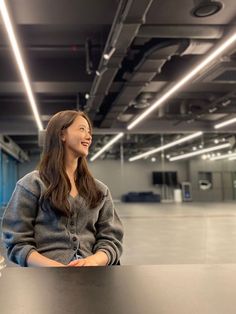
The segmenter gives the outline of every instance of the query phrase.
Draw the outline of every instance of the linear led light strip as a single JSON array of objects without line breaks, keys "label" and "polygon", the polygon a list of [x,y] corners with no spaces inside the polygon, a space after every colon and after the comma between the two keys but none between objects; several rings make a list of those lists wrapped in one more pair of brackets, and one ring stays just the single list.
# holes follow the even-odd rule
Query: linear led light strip
[{"label": "linear led light strip", "polygon": [[169,90],[161,97],[150,107],[139,116],[132,122],[128,125],[127,129],[131,129],[144,119],[147,116],[160,105],[177,91],[185,84],[188,82],[195,76],[205,67],[212,61],[216,58],[231,45],[235,42],[236,42],[236,32],[226,40],[215,50],[205,59],[199,64],[198,65],[194,67],[194,69],[187,74],[179,81]]},{"label": "linear led light strip", "polygon": [[229,144],[231,143],[226,143],[224,144],[223,144],[207,148],[192,152],[180,155],[173,157],[170,158],[169,161],[174,161],[188,158],[209,152],[226,148],[232,145]]},{"label": "linear led light strip", "polygon": [[122,132],[118,134],[110,141],[99,151],[92,157],[91,157],[90,161],[93,161],[98,157],[112,145],[122,137],[123,137],[124,133]]},{"label": "linear led light strip", "polygon": [[191,139],[198,137],[202,135],[202,132],[200,131],[198,132],[197,132],[187,136],[175,141],[169,143],[165,145],[161,146],[157,148],[136,156],[129,158],[129,161],[134,161],[148,156],[159,152],[171,147],[172,147],[190,140]]},{"label": "linear led light strip", "polygon": [[226,154],[219,156],[211,157],[210,160],[213,161],[223,159],[230,158],[228,159],[233,160],[231,158],[235,157],[236,159],[236,153],[232,153],[230,154]]},{"label": "linear led light strip", "polygon": [[41,122],[36,103],[34,97],[26,71],[17,41],[13,28],[8,12],[6,5],[4,0],[0,0],[0,9],[3,21],[9,38],[18,67],[29,99],[30,104],[32,108],[35,119],[39,130],[43,130],[42,122]]},{"label": "linear led light strip", "polygon": [[218,129],[228,125],[232,124],[236,122],[236,117],[234,118],[233,118],[229,120],[219,123],[215,125],[214,126],[215,129]]}]

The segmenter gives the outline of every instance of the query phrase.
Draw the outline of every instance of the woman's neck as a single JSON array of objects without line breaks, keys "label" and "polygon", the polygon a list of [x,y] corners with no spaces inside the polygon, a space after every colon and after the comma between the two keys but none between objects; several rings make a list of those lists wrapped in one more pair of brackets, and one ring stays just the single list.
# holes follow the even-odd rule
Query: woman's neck
[{"label": "woman's neck", "polygon": [[70,157],[68,156],[65,160],[65,166],[66,172],[69,177],[70,178],[74,178],[75,173],[77,168],[78,160],[78,158],[73,158],[71,155]]}]

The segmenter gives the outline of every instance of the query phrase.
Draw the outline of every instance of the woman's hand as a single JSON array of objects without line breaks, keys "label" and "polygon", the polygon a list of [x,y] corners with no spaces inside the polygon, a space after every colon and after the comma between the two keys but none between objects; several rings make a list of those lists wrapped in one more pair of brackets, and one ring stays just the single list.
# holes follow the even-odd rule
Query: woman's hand
[{"label": "woman's hand", "polygon": [[67,266],[71,267],[75,267],[92,266],[106,266],[108,263],[108,257],[106,253],[102,251],[99,251],[94,254],[85,258],[75,260],[70,262]]},{"label": "woman's hand", "polygon": [[78,259],[70,262],[67,266],[74,267],[91,266],[99,266],[96,261],[92,258],[92,256],[89,257],[81,259]]},{"label": "woman's hand", "polygon": [[27,266],[32,267],[65,267],[67,266],[63,264],[54,260],[48,258],[39,253],[35,250],[32,250],[28,256],[27,259]]}]

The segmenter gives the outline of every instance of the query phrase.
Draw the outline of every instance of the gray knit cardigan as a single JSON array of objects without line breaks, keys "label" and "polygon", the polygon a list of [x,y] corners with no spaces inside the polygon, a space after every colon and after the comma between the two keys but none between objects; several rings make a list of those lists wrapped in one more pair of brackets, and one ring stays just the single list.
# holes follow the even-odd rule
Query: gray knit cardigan
[{"label": "gray knit cardigan", "polygon": [[45,185],[40,178],[38,171],[35,170],[25,176],[17,182],[16,186],[8,205],[5,211],[2,222],[2,233],[3,241],[7,250],[8,259],[22,266],[27,266],[26,261],[29,253],[34,250],[49,258],[67,265],[73,259],[76,254],[86,257],[100,250],[105,252],[108,256],[110,265],[118,262],[122,253],[123,226],[115,210],[109,188],[98,180],[94,180],[104,195],[102,202],[95,208],[88,208],[84,199],[80,196],[73,198],[69,195],[68,199],[71,207],[72,216],[66,217],[56,213],[50,208],[46,210],[40,206],[40,200],[45,189]]}]

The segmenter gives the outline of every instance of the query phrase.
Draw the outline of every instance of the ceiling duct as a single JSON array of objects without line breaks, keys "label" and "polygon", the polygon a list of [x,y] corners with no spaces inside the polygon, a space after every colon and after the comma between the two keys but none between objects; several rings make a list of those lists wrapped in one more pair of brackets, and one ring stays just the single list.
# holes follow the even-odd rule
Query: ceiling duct
[{"label": "ceiling duct", "polygon": [[[119,117],[119,121],[125,120],[127,122],[128,119],[123,119],[122,115],[126,115],[126,110],[135,103],[137,103],[136,99],[142,91],[157,75],[161,73],[164,65],[174,56],[180,56],[192,54],[201,55],[208,51],[213,45],[213,41],[181,39],[177,40],[161,39],[152,39],[146,44],[136,57],[136,64],[133,68],[133,73],[124,73],[125,82],[118,96],[112,104],[110,102],[110,110],[107,114],[104,122],[100,123],[102,127],[111,127],[115,121],[114,117]],[[151,103],[166,85],[160,84],[159,88],[150,100]],[[132,120],[132,115],[128,117]],[[163,116],[163,112],[162,110],[161,116]],[[135,114],[139,113],[137,110]],[[134,116],[135,112],[133,112]]]},{"label": "ceiling duct", "polygon": [[[146,14],[154,0],[147,0],[137,1],[130,0],[126,1],[119,1],[119,5],[107,40],[99,65],[97,70],[100,74],[105,66],[107,70],[100,76],[96,75],[90,91],[90,97],[87,102],[86,110],[89,114],[90,118],[93,120],[99,108],[108,92],[113,81],[120,67],[121,63],[125,57],[127,50],[135,37],[140,27],[145,21]],[[111,48],[115,48],[115,51],[108,60],[103,56],[108,54]]]},{"label": "ceiling duct", "polygon": [[[126,105],[128,103],[132,105],[132,99],[129,99],[129,97],[125,98],[124,94],[127,92],[128,97],[129,90],[128,89],[137,74],[140,78],[140,93],[144,89],[145,91],[145,87],[150,81],[143,81],[144,78],[147,78],[147,72],[143,70],[143,64],[145,65],[149,60],[153,61],[159,57],[159,62],[162,61],[163,62],[160,66],[158,72],[161,73],[162,68],[164,64],[171,59],[173,55],[177,55],[181,56],[192,53],[200,54],[204,54],[213,46],[213,41],[195,41],[190,40],[188,45],[184,44],[185,41],[175,41],[179,43],[179,49],[176,48],[175,52],[170,50],[171,46],[173,49],[175,46],[175,42],[171,41],[171,45],[162,49],[161,46],[159,51],[156,47],[151,47],[150,51],[145,52],[143,57],[135,68],[135,73],[130,74],[130,81],[125,83],[123,89],[117,98],[112,107],[106,118],[108,118],[106,126],[112,126],[112,118],[109,119],[109,115],[112,116],[112,111],[119,115],[119,119],[122,120],[122,114],[118,110],[119,107],[123,114],[127,114],[126,110],[130,107]],[[207,111],[211,105],[211,103],[209,100],[204,102],[199,108],[193,106],[188,112],[192,117],[192,119],[200,119],[205,112],[207,107]],[[159,86],[159,90],[156,90],[156,95],[153,93],[154,100],[158,95],[166,86],[161,85],[163,86]],[[163,117],[163,111],[161,111],[158,117]],[[168,110],[168,104],[166,104],[165,109],[166,113]],[[155,68],[155,64],[153,63],[151,68],[154,69]],[[133,112],[134,116],[135,115],[139,114],[138,110],[137,113]],[[182,117],[183,122],[187,117]],[[208,74],[209,70],[208,68],[205,75]],[[224,98],[229,95],[223,95]],[[233,72],[231,64],[231,72]],[[153,74],[152,80],[155,76]],[[234,75],[232,74],[230,78]],[[173,118],[173,115],[170,117]],[[222,100],[221,98],[218,100]]]},{"label": "ceiling duct", "polygon": [[[164,41],[152,40],[145,47],[136,57],[136,63],[133,67],[133,72],[125,75],[127,82],[123,84],[122,90],[120,92],[118,96],[113,103],[111,108],[109,112],[107,113],[105,122],[100,125],[103,127],[111,127],[114,120],[112,117],[119,116],[120,122],[122,119],[121,114],[126,114],[126,110],[131,106],[132,106],[136,103],[141,99],[142,101],[142,96],[139,96],[143,88],[146,84],[150,83],[157,74],[161,73],[162,68],[167,61],[171,59],[172,56],[177,55],[182,55],[189,45],[189,40],[177,40],[173,42],[168,40]],[[153,100],[149,97],[149,103]]]}]

